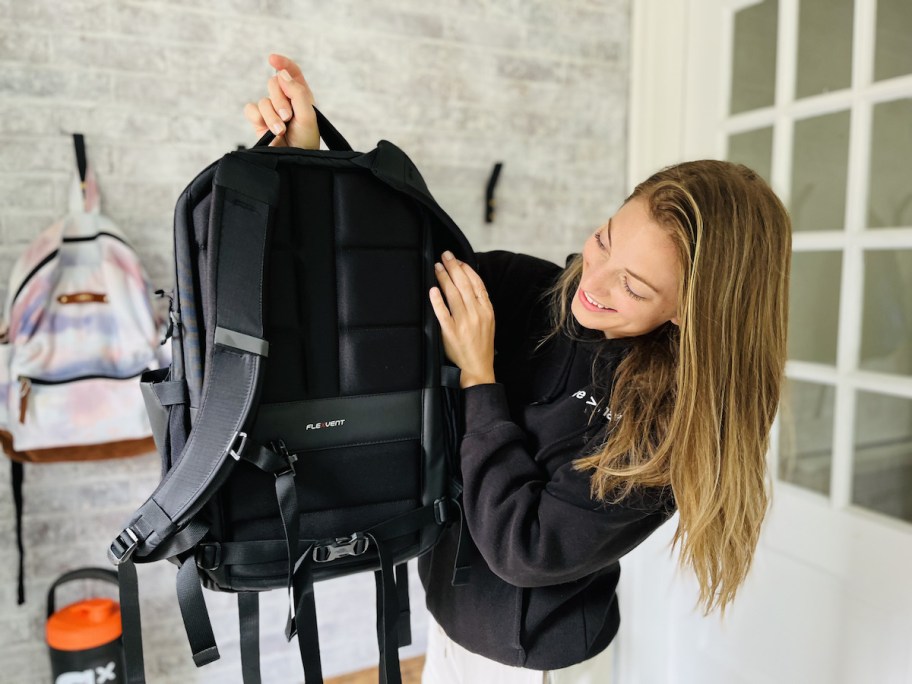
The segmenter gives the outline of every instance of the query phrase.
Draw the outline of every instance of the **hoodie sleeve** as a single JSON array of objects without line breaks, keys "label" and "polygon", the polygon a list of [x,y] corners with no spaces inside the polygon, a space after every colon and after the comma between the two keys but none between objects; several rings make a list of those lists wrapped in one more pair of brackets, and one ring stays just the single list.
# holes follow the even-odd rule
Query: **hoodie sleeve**
[{"label": "hoodie sleeve", "polygon": [[603,504],[590,498],[589,473],[575,470],[572,461],[582,454],[585,446],[580,435],[572,436],[550,448],[566,451],[565,464],[549,478],[525,447],[525,434],[510,418],[503,386],[497,383],[468,388],[464,393],[467,431],[461,444],[465,515],[473,540],[492,571],[507,582],[517,586],[531,587],[552,585],[576,580],[615,562],[639,544],[672,515],[673,507],[666,496],[633,496],[619,504]]}]

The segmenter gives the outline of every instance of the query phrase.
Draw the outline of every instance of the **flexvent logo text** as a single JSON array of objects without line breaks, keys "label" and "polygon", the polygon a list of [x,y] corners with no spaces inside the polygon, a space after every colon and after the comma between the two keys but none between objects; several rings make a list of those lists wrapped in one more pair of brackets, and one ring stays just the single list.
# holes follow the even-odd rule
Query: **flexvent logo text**
[{"label": "flexvent logo text", "polygon": [[306,426],[306,430],[315,430],[319,429],[337,427],[341,427],[344,423],[346,419],[337,419],[339,420],[326,421],[314,423],[308,423]]}]

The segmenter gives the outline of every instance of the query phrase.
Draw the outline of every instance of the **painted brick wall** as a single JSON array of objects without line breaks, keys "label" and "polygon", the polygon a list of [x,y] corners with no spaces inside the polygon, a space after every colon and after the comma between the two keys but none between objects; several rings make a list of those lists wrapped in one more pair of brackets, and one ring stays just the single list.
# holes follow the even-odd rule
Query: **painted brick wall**
[{"label": "painted brick wall", "polygon": [[[394,141],[414,158],[434,193],[479,250],[501,248],[528,252],[563,263],[564,255],[578,249],[588,232],[614,210],[624,196],[629,4],[627,0],[383,0],[197,0],[193,2],[122,0],[0,0],[0,290],[4,291],[11,264],[31,238],[65,210],[68,184],[74,165],[70,133],[83,132],[101,187],[104,210],[132,238],[156,286],[170,287],[171,214],[178,192],[201,168],[231,148],[254,141],[241,113],[244,102],[259,98],[270,71],[265,59],[270,51],[284,52],[300,62],[324,111],[357,149],[370,148],[380,137]],[[83,565],[106,565],[104,550],[111,536],[158,482],[157,457],[150,455],[129,460],[26,468],[27,605],[15,605],[15,539],[7,468],[0,473],[0,683],[51,681],[43,639],[44,593],[61,571]],[[199,672],[192,665],[174,598],[174,567],[165,563],[139,567],[149,680],[158,683],[239,681],[234,597],[207,593],[223,658]],[[372,578],[366,576],[322,584],[317,591],[326,674],[369,666],[375,659]],[[264,682],[302,680],[295,646],[283,642],[284,604],[280,591],[264,599],[262,633]],[[496,223],[483,223],[485,182],[495,161],[505,162],[497,193]],[[423,651],[426,617],[417,580],[412,578],[414,644],[403,657]],[[61,602],[82,598],[91,587],[78,584],[60,592]]]}]

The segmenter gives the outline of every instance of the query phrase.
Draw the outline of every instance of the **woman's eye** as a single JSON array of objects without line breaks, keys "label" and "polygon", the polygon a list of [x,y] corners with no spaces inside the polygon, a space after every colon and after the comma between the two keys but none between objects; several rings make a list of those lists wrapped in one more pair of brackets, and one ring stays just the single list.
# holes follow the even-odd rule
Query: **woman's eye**
[{"label": "woman's eye", "polygon": [[639,295],[632,290],[629,286],[628,279],[625,277],[623,280],[624,287],[629,296],[638,301],[641,301],[645,299],[645,297]]},{"label": "woman's eye", "polygon": [[601,231],[596,231],[594,235],[595,240],[599,248],[604,252],[606,248],[601,239]]}]

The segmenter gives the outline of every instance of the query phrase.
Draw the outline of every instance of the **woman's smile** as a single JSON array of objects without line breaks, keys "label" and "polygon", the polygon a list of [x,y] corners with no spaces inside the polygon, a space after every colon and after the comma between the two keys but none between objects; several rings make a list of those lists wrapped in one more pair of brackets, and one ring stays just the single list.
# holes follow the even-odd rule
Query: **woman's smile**
[{"label": "woman's smile", "polygon": [[617,311],[612,308],[604,306],[587,292],[580,288],[578,292],[580,301],[587,310],[595,312],[606,313],[613,313]]}]

